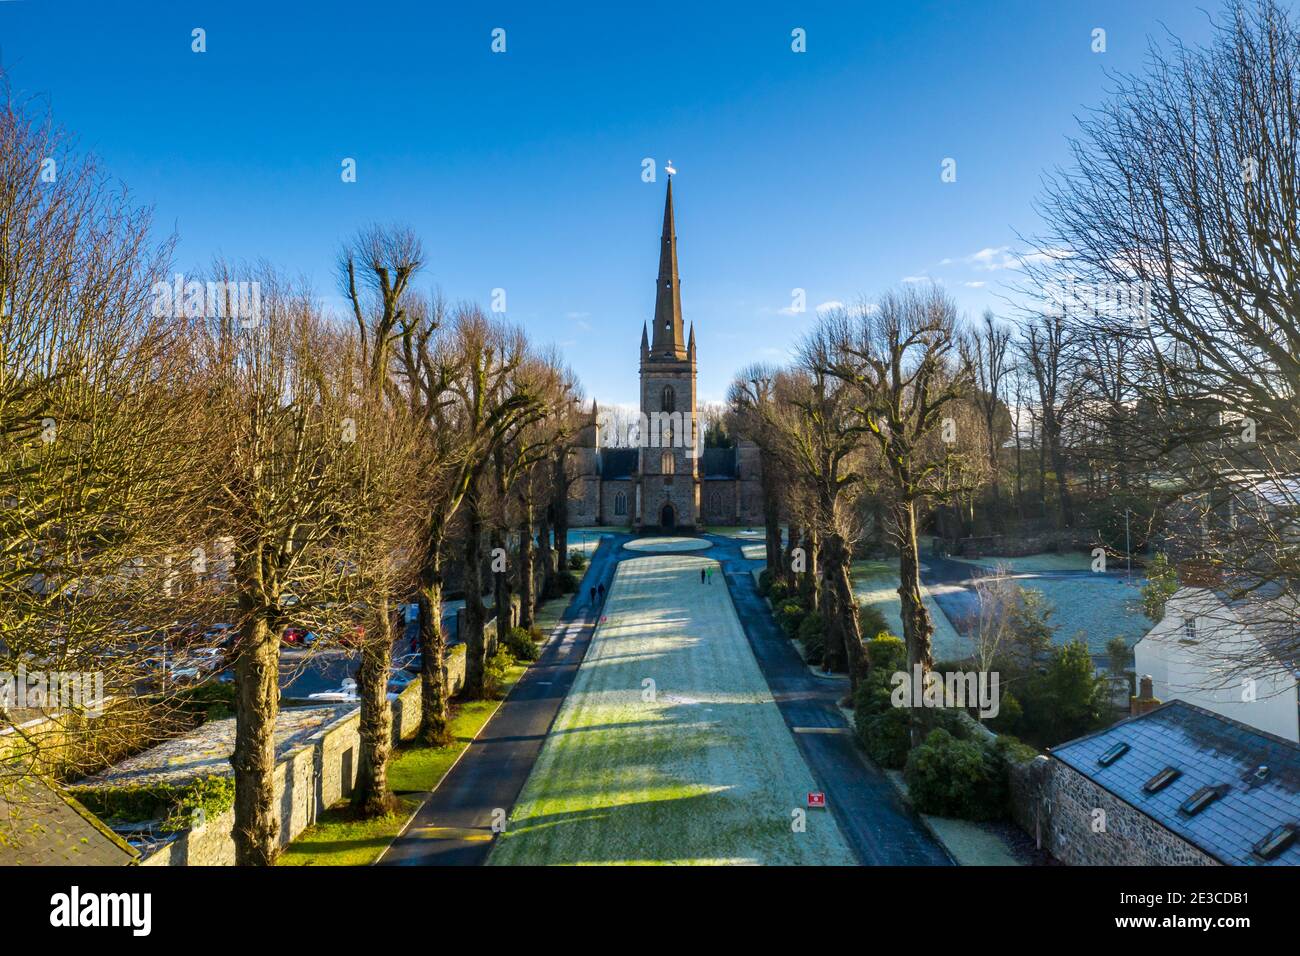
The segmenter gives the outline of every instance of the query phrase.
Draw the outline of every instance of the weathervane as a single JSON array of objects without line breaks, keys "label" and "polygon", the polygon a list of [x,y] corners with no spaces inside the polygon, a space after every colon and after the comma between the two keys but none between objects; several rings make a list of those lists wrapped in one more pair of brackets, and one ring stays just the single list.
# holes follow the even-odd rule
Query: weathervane
[{"label": "weathervane", "polygon": [[664,169],[670,176],[674,175],[678,171],[672,166],[672,161],[670,158],[665,165]]}]

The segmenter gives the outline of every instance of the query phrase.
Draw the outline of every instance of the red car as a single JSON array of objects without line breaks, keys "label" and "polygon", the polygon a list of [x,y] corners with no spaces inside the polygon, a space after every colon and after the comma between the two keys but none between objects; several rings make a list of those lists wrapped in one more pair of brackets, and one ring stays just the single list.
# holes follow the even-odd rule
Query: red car
[{"label": "red car", "polygon": [[306,643],[308,633],[305,628],[294,626],[290,626],[285,628],[282,634],[282,642],[287,645],[302,645]]}]

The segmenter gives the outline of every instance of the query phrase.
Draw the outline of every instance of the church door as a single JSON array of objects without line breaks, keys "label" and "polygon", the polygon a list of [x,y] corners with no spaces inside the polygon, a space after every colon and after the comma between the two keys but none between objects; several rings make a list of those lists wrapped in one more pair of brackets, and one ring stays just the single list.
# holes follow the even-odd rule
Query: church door
[{"label": "church door", "polygon": [[673,508],[671,504],[665,504],[662,510],[660,524],[661,528],[668,530],[675,528],[675,516]]}]

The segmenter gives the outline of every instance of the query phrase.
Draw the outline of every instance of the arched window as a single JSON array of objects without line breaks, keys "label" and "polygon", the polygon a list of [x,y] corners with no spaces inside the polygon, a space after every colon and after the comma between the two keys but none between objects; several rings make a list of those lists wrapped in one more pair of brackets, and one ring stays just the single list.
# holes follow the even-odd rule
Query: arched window
[{"label": "arched window", "polygon": [[711,511],[715,514],[721,514],[722,510],[722,501],[721,494],[716,491],[711,494],[710,503]]},{"label": "arched window", "polygon": [[662,411],[670,413],[675,412],[675,394],[672,386],[665,386],[662,395]]},{"label": "arched window", "polygon": [[661,455],[661,473],[664,475],[673,475],[675,472],[675,459],[672,451],[664,451]]},{"label": "arched window", "polygon": [[616,494],[614,502],[614,512],[616,516],[625,516],[627,513],[627,502],[626,495],[621,491]]}]

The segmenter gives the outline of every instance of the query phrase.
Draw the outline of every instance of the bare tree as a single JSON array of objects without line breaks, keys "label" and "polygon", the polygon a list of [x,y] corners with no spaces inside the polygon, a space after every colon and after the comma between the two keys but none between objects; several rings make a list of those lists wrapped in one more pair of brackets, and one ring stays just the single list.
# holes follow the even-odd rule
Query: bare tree
[{"label": "bare tree", "polygon": [[351,575],[352,543],[339,516],[352,506],[356,477],[356,457],[347,453],[351,369],[338,364],[339,334],[329,329],[307,290],[289,286],[267,267],[237,270],[218,262],[213,277],[227,290],[242,275],[259,284],[261,305],[255,322],[241,322],[227,309],[194,322],[193,376],[206,391],[209,416],[202,437],[208,453],[202,470],[209,527],[231,539],[231,582],[226,598],[239,631],[235,653],[236,703],[234,838],[239,865],[268,865],[279,853],[278,815],[274,811],[275,728],[278,714],[280,637],[290,615],[319,633],[355,626]]},{"label": "bare tree", "polygon": [[[1039,245],[1063,250],[1035,275],[1043,295],[1067,313],[1080,313],[1132,347],[1134,411],[1151,440],[1141,451],[1168,478],[1180,480],[1185,502],[1201,513],[1171,534],[1174,542],[1244,593],[1294,592],[1300,573],[1297,522],[1300,509],[1300,327],[1300,225],[1296,197],[1300,192],[1294,145],[1300,136],[1300,34],[1293,15],[1272,0],[1231,2],[1210,43],[1193,49],[1174,40],[1150,47],[1148,69],[1141,75],[1118,78],[1115,94],[1080,125],[1071,167],[1054,176],[1041,206],[1049,226]],[[1287,648],[1267,647],[1260,654],[1288,654]]]},{"label": "bare tree", "polygon": [[[956,447],[955,409],[972,388],[972,370],[961,360],[954,304],[936,286],[924,291],[913,289],[884,295],[875,306],[865,306],[835,319],[826,356],[828,372],[843,381],[853,394],[852,411],[866,423],[866,433],[882,459],[893,510],[894,533],[900,554],[900,598],[909,669],[920,667],[924,673],[932,667],[931,640],[934,626],[921,595],[917,535],[921,503],[955,493],[962,485],[951,480]],[[919,743],[920,723],[913,721],[913,743]]]}]

